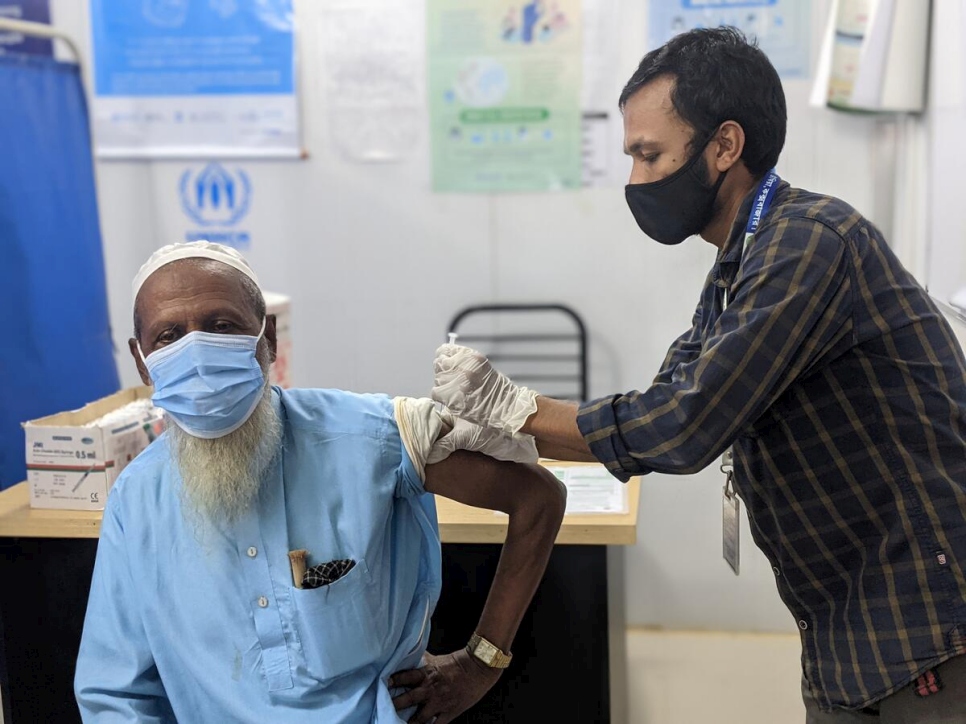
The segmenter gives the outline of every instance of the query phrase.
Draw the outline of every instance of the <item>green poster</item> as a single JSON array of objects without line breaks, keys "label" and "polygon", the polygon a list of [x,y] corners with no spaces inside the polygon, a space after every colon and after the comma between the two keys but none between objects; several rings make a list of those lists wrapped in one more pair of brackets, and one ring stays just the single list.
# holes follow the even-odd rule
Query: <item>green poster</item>
[{"label": "green poster", "polygon": [[580,86],[582,62],[580,0],[428,0],[428,84],[432,146],[433,187],[435,191],[481,192],[574,189],[581,188],[581,135]]}]

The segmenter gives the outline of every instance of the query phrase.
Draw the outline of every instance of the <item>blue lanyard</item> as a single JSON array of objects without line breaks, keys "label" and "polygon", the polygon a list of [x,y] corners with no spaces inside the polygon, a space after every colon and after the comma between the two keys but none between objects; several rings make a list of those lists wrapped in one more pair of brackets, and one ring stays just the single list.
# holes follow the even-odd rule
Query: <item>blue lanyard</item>
[{"label": "blue lanyard", "polygon": [[[762,219],[770,208],[775,193],[779,185],[780,179],[772,168],[765,176],[759,184],[756,193],[755,198],[746,227],[742,255],[746,246],[757,230]],[[728,304],[730,294],[726,294],[724,306]]]},{"label": "blue lanyard", "polygon": [[756,232],[761,220],[768,210],[773,200],[775,192],[778,187],[780,179],[772,168],[765,176],[759,184],[756,195],[746,227],[745,242]]}]

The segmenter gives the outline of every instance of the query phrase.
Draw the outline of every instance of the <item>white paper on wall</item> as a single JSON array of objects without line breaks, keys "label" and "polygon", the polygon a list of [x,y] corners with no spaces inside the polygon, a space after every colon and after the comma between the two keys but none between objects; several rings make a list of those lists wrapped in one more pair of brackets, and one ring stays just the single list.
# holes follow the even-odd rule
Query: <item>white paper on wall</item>
[{"label": "white paper on wall", "polygon": [[412,153],[417,144],[425,118],[424,105],[423,13],[420,6],[396,3],[386,0],[329,0],[322,13],[320,50],[324,77],[324,94],[333,144],[346,159],[361,162],[398,162]]},{"label": "white paper on wall", "polygon": [[617,111],[610,113],[603,111],[584,111],[582,118],[582,178],[584,187],[602,187],[611,185],[613,172],[610,160],[612,153],[611,143],[620,143],[617,137],[612,138],[613,118]]},{"label": "white paper on wall", "polygon": [[585,187],[620,186],[624,181],[624,170],[619,163],[622,134],[622,120],[617,105],[618,98],[613,89],[614,75],[620,64],[620,44],[614,40],[620,37],[619,5],[611,0],[583,0],[582,5],[584,51],[583,58],[581,101],[582,115],[582,180]]}]

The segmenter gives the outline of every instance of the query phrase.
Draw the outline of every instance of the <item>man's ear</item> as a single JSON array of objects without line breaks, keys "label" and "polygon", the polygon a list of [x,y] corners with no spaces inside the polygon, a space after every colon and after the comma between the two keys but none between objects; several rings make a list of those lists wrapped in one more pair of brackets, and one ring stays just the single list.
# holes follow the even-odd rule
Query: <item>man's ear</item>
[{"label": "man's ear", "polygon": [[266,317],[266,323],[264,337],[268,345],[270,353],[270,361],[275,362],[277,354],[276,314],[268,314]]},{"label": "man's ear", "polygon": [[139,353],[138,344],[138,340],[133,337],[129,339],[129,349],[135,361],[136,366],[141,379],[144,385],[151,385],[152,383],[149,374]]},{"label": "man's ear", "polygon": [[743,152],[745,141],[744,129],[737,122],[728,120],[721,124],[715,137],[716,149],[714,157],[714,164],[719,172],[723,172],[729,169],[739,161]]}]

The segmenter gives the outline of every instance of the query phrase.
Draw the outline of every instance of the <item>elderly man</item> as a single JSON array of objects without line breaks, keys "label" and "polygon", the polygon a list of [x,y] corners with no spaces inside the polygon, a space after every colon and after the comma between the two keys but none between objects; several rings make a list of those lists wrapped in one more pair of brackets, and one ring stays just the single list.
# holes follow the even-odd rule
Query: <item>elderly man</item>
[{"label": "elderly man", "polygon": [[[353,394],[334,390],[281,390],[265,380],[276,349],[275,319],[268,314],[254,273],[237,251],[198,241],[163,248],[148,261],[134,280],[134,337],[129,344],[142,379],[155,386],[153,401],[167,412],[169,429],[125,470],[108,498],[76,674],[76,694],[84,721],[275,722],[447,722],[477,701],[498,679],[516,629],[542,575],[563,514],[564,494],[553,476],[536,466],[494,460],[536,460],[533,439],[489,433],[452,419],[427,400]],[[440,591],[440,548],[433,499],[426,492],[509,513],[509,530],[496,577],[477,629],[466,649],[437,658],[425,653],[431,615]]]}]

